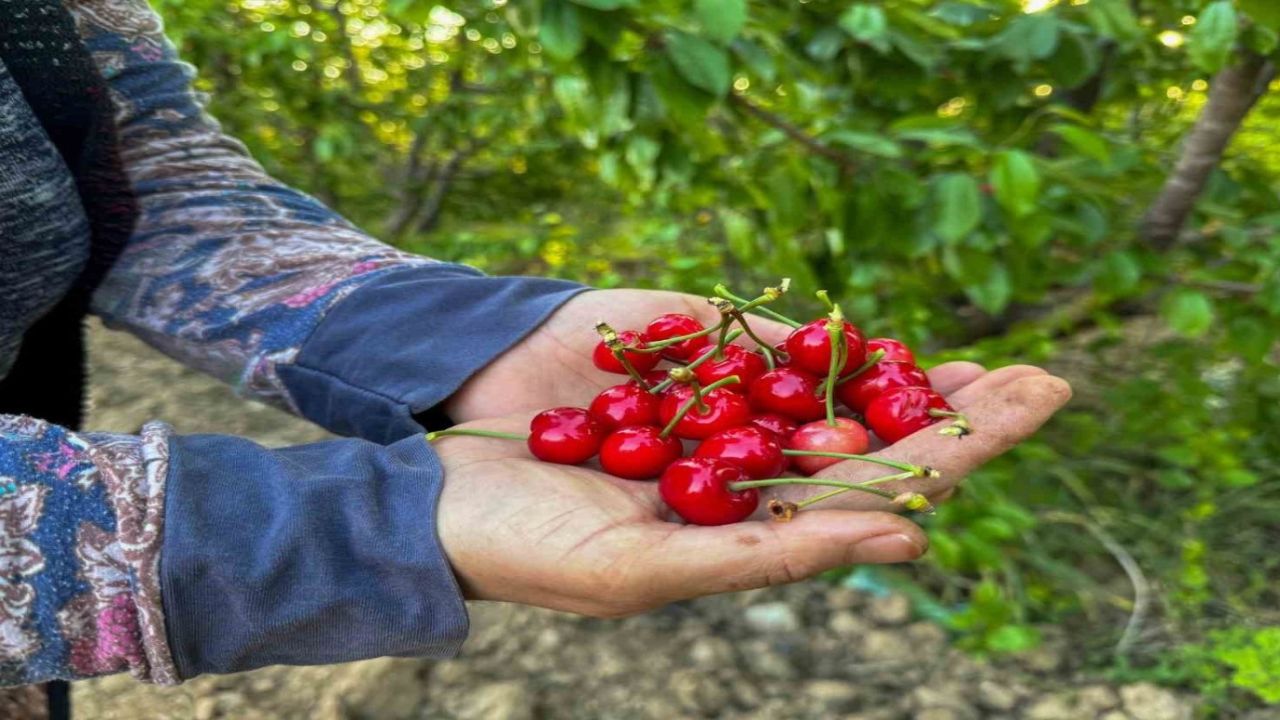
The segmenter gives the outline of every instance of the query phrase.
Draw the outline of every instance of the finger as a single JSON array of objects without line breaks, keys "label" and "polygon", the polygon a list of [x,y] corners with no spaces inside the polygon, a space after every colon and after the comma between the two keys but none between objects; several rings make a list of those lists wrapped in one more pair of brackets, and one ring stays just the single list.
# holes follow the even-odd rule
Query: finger
[{"label": "finger", "polygon": [[944,392],[949,402],[957,406],[975,403],[984,397],[1009,384],[1023,378],[1032,377],[1042,377],[1047,375],[1047,371],[1039,367],[1028,365],[1010,365],[993,370],[979,377],[950,393]]},{"label": "finger", "polygon": [[959,361],[942,364],[928,371],[927,375],[933,388],[943,395],[948,396],[982,377],[986,372],[985,368],[977,363]]},{"label": "finger", "polygon": [[[957,404],[957,408],[967,415],[974,433],[962,438],[938,435],[939,424],[925,428],[874,455],[933,468],[942,476],[936,479],[912,479],[878,486],[891,493],[914,491],[933,497],[940,497],[976,468],[1011,448],[1034,433],[1071,398],[1070,386],[1062,379],[1044,374],[1029,374],[1016,379],[972,402]],[[847,461],[824,470],[820,476],[855,482],[861,482],[894,473],[892,469],[858,461]],[[866,493],[851,491],[823,503],[823,507],[838,507],[848,509],[892,509],[889,501]],[[793,501],[814,494],[816,487],[787,487],[778,495]]]},{"label": "finger", "polygon": [[644,569],[658,586],[652,589],[660,597],[671,600],[791,583],[833,568],[854,564],[875,564],[905,562],[919,558],[928,546],[923,530],[904,518],[890,513],[817,510],[799,514],[792,522],[751,522],[719,527],[681,527],[657,547],[652,565]]}]

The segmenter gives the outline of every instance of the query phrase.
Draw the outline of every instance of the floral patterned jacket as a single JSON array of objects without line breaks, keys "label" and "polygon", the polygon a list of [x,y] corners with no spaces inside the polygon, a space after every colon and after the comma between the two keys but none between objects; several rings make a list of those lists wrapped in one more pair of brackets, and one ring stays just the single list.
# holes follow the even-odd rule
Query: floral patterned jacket
[{"label": "floral patterned jacket", "polygon": [[[129,244],[94,297],[93,309],[110,327],[134,333],[165,353],[234,385],[242,394],[282,406],[351,439],[277,450],[225,436],[177,436],[163,423],[148,424],[139,436],[72,432],[35,418],[0,415],[0,686],[128,671],[141,680],[170,684],[204,672],[231,672],[277,663],[314,664],[386,655],[447,656],[458,649],[468,630],[465,607],[435,534],[434,507],[443,478],[418,421],[498,353],[509,347],[581,287],[547,280],[485,277],[475,270],[402,253],[367,236],[311,198],[270,179],[239,143],[223,134],[192,91],[193,68],[180,62],[146,0],[65,0],[116,104],[122,155],[142,214]],[[445,362],[431,348],[447,328],[455,353]]]}]

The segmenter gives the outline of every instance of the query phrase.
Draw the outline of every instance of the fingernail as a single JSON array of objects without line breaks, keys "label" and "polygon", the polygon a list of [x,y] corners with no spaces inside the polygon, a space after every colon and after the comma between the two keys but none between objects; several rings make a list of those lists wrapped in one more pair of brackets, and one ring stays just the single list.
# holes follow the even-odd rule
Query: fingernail
[{"label": "fingernail", "polygon": [[874,564],[897,563],[913,560],[921,556],[926,548],[913,538],[905,534],[898,533],[873,537],[860,542],[854,548],[858,562]]}]

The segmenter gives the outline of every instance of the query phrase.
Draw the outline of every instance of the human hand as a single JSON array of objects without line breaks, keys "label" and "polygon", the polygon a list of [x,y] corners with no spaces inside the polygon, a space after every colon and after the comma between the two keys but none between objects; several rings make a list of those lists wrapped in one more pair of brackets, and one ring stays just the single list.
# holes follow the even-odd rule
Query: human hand
[{"label": "human hand", "polygon": [[[477,437],[446,437],[436,443],[445,467],[445,485],[439,508],[440,538],[468,598],[514,602],[602,617],[618,617],[641,612],[681,599],[792,582],[843,565],[904,562],[917,558],[926,548],[926,537],[917,526],[860,493],[846,493],[783,523],[762,519],[717,528],[681,525],[659,499],[656,483],[621,480],[589,468],[549,465],[530,459],[523,444]],[[931,427],[880,451],[883,456],[932,466],[942,471],[941,479],[905,481],[902,486],[942,500],[968,472],[1034,433],[1071,395],[1067,384],[1035,368],[1017,366],[986,373],[972,364],[956,363],[935,368],[930,379],[971,420],[976,432],[962,439],[938,435]],[[821,476],[859,481],[882,473],[877,467],[848,461],[824,471]],[[529,413],[470,425],[491,430],[525,432]],[[811,494],[812,488],[791,487],[773,496],[792,500]]]}]

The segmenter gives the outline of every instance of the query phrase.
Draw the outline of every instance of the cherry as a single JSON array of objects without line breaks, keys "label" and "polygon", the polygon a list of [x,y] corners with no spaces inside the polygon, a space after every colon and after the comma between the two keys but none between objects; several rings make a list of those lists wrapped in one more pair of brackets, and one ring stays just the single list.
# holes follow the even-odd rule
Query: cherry
[{"label": "cherry", "polygon": [[[592,359],[596,367],[604,371],[616,374],[628,374],[626,370],[614,355],[605,342],[601,341],[596,346],[593,352]],[[640,373],[644,373],[650,370],[660,362],[661,358],[659,353],[642,353],[631,350],[624,350],[623,354],[631,365]],[[618,333],[618,339],[627,347],[642,347],[647,339],[643,334],[635,331],[625,331]]]},{"label": "cherry", "polygon": [[633,382],[604,389],[590,404],[589,411],[594,418],[607,429],[637,425],[653,425],[658,423],[659,397],[642,388]]},{"label": "cherry", "polygon": [[776,414],[767,413],[754,416],[748,421],[750,425],[772,433],[781,441],[791,434],[797,427],[797,423],[789,418]]},{"label": "cherry", "polygon": [[531,432],[527,444],[532,454],[539,459],[547,462],[572,465],[582,463],[594,456],[599,451],[607,430],[584,408],[560,407],[544,411],[533,418],[530,425]]},{"label": "cherry", "polygon": [[[673,433],[679,437],[700,440],[726,429],[744,425],[751,416],[750,405],[742,396],[725,388],[716,388],[703,396],[702,402],[707,409],[704,413],[696,404],[675,425]],[[670,423],[684,404],[693,397],[693,390],[687,386],[677,386],[664,395],[659,406],[659,417],[664,426]]]},{"label": "cherry", "polygon": [[659,492],[665,503],[687,522],[698,525],[723,525],[743,521],[755,511],[759,503],[759,493],[755,488],[737,492],[730,489],[730,484],[748,479],[743,470],[726,462],[710,458],[686,458],[673,462],[662,474],[659,481]]},{"label": "cherry", "polygon": [[[651,388],[667,380],[669,377],[667,370],[652,370],[641,373],[647,385]],[[625,384],[632,386],[639,387],[639,385],[633,378]]]},{"label": "cherry", "polygon": [[[865,428],[857,422],[848,418],[835,418],[835,426],[828,425],[825,419],[806,424],[797,429],[785,442],[788,449],[816,452],[825,452],[855,454],[865,454],[869,448],[869,436]],[[839,463],[841,459],[819,456],[791,456],[791,463],[799,471],[807,475],[812,475],[832,465]]]},{"label": "cherry", "polygon": [[679,439],[672,437],[662,437],[660,429],[652,426],[630,426],[616,430],[605,438],[600,450],[600,463],[605,472],[618,477],[636,480],[656,478],[673,462],[680,458],[683,453],[683,446]]},{"label": "cherry", "polygon": [[[831,342],[826,328],[827,318],[820,318],[795,329],[788,337],[785,344],[787,352],[790,356],[789,365],[821,377],[828,375],[831,358]],[[843,329],[848,351],[845,364],[837,370],[842,373],[847,369],[855,369],[864,363],[866,353],[864,336],[861,331],[849,322],[844,321]]]},{"label": "cherry", "polygon": [[[689,315],[674,313],[657,316],[647,326],[643,334],[651,341],[662,341],[674,337],[693,334],[705,330],[704,324]],[[687,362],[693,359],[711,343],[707,335],[678,342],[664,349],[661,354],[665,357],[676,361]]]},{"label": "cherry", "polygon": [[824,402],[817,392],[819,382],[816,377],[797,369],[786,367],[767,372],[760,376],[751,386],[749,393],[752,406],[760,412],[781,414],[799,422],[807,422],[826,416]]},{"label": "cherry", "polygon": [[898,362],[915,363],[914,355],[907,345],[897,340],[889,338],[873,338],[866,341],[866,354],[869,355],[877,350],[885,352],[880,362]]},{"label": "cherry", "polygon": [[727,387],[741,394],[746,394],[751,383],[767,371],[767,366],[763,357],[738,345],[726,345],[723,359],[717,360],[713,358],[706,361],[694,369],[698,381],[704,385],[709,385],[720,379],[734,375],[739,377],[740,382]]},{"label": "cherry", "polygon": [[904,362],[881,360],[853,379],[840,384],[836,387],[836,395],[846,406],[858,412],[865,412],[869,404],[878,396],[889,390],[901,387],[930,387],[930,382],[925,372],[912,363]]},{"label": "cherry", "polygon": [[942,395],[927,387],[903,387],[890,390],[875,398],[868,406],[865,414],[867,422],[876,435],[887,443],[894,443],[924,428],[939,422],[943,419],[930,414],[931,410],[955,411]]},{"label": "cherry", "polygon": [[786,469],[788,458],[784,456],[777,436],[770,432],[756,427],[747,426],[727,429],[710,436],[700,444],[694,453],[694,457],[716,458],[740,467],[751,479],[763,479],[777,477]]}]

